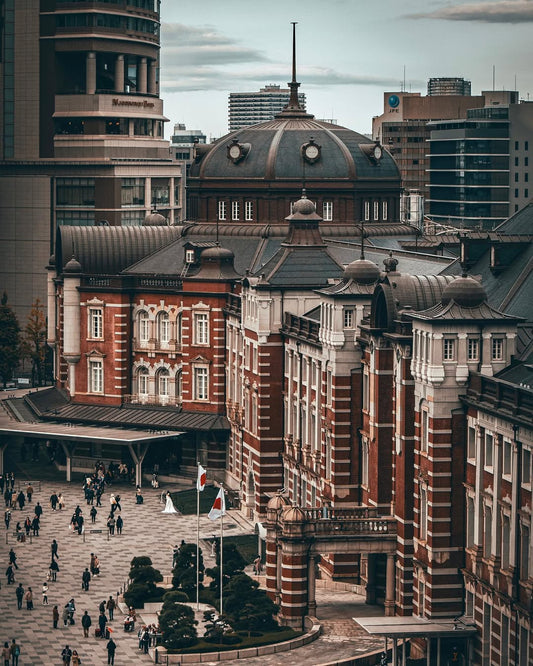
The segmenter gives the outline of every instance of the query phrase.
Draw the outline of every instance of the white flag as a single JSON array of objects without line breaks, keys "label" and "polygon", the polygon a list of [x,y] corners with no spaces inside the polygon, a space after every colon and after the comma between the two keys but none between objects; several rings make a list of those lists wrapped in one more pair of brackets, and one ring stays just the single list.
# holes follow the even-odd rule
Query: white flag
[{"label": "white flag", "polygon": [[214,520],[218,519],[226,514],[225,499],[223,488],[221,487],[214,502],[213,506],[208,515],[208,519]]},{"label": "white flag", "polygon": [[197,488],[198,491],[203,491],[205,487],[207,478],[206,475],[206,469],[204,468],[199,464],[198,467]]}]

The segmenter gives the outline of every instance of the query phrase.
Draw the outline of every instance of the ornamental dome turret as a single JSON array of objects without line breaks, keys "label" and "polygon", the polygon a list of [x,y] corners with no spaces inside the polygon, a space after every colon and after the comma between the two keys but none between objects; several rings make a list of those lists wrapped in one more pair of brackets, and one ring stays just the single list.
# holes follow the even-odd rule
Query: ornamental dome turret
[{"label": "ornamental dome turret", "polygon": [[231,280],[240,279],[240,275],[234,270],[234,253],[230,250],[217,245],[203,250],[200,256],[200,270],[194,275],[194,279],[224,280],[225,279]]},{"label": "ornamental dome turret", "polygon": [[362,258],[352,262],[346,266],[344,273],[344,278],[349,278],[360,284],[371,284],[376,282],[380,276],[380,272],[378,266],[370,260],[362,259]]},{"label": "ornamental dome turret", "polygon": [[267,510],[273,510],[277,511],[286,507],[290,504],[288,499],[279,493],[270,498],[267,504]]},{"label": "ornamental dome turret", "polygon": [[81,274],[82,270],[81,264],[77,260],[73,255],[72,258],[68,261],[63,270],[64,273],[71,274]]},{"label": "ornamental dome turret", "polygon": [[167,226],[168,223],[166,218],[161,214],[156,212],[152,212],[145,216],[143,223],[143,226]]},{"label": "ornamental dome turret", "polygon": [[294,505],[284,510],[283,517],[284,522],[301,522],[305,521],[305,515],[301,508],[295,505]]},{"label": "ornamental dome turret", "polygon": [[457,278],[447,285],[443,291],[441,300],[442,305],[446,305],[452,301],[463,307],[475,307],[481,305],[487,298],[486,291],[479,281],[465,274]]}]

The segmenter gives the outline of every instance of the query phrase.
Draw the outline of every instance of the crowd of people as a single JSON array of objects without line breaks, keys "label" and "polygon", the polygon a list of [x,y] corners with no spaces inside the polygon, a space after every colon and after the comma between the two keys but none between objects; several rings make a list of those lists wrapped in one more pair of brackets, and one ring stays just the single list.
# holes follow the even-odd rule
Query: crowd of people
[{"label": "crowd of people", "polygon": [[[92,525],[96,522],[98,507],[102,507],[102,498],[108,486],[119,479],[130,482],[134,471],[124,464],[115,465],[111,463],[106,471],[105,464],[98,460],[93,474],[87,475],[83,484],[83,491]],[[5,500],[5,527],[9,529],[13,511],[27,511],[32,502],[35,491],[29,482],[23,491],[15,492],[15,475],[11,472],[0,476],[0,488]],[[113,621],[117,603],[111,594],[108,599],[100,603],[98,617],[94,627],[94,636],[106,642],[108,664],[113,664],[117,646],[111,635],[112,629],[108,624]],[[15,580],[19,567],[15,550],[11,546],[6,573],[7,583],[14,586],[18,610],[34,611],[34,593],[31,586],[24,587],[23,583]],[[59,573],[59,542],[55,537],[50,545],[50,564],[41,588],[42,606],[49,606],[49,592]],[[30,535],[38,537],[43,508],[38,500],[33,507],[34,518],[28,515],[24,521],[17,521],[15,530],[17,541],[23,541]],[[52,604],[51,620],[53,629],[58,629],[60,622],[65,628],[75,625],[76,600],[72,597],[64,604]],[[122,534],[124,523],[120,495],[115,492],[109,494],[109,511],[106,524],[109,535]],[[90,561],[81,574],[82,592],[88,592],[92,578],[100,575],[101,564],[98,555],[93,552],[90,556]],[[6,642],[1,652],[2,659],[10,666],[17,666],[22,647],[13,638],[11,643]],[[82,507],[78,503],[72,512],[68,529],[81,536],[85,529],[85,520]],[[151,625],[139,629],[139,648],[146,652],[156,638],[159,628]],[[60,652],[62,663],[74,666],[82,662],[77,650],[67,644]],[[48,500],[52,511],[62,511],[67,509],[62,492],[53,492]],[[86,609],[80,619],[84,637],[88,637],[93,621]],[[124,629],[128,628],[129,622],[134,630],[136,618],[134,609],[130,609],[124,623]],[[136,489],[136,504],[142,504],[144,500],[139,485]]]}]

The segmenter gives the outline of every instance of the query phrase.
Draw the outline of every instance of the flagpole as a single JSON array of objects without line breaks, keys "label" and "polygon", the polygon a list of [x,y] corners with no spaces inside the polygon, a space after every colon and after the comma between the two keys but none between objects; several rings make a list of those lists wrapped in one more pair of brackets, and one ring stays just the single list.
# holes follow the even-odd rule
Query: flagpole
[{"label": "flagpole", "polygon": [[221,519],[221,524],[220,547],[220,616],[223,612],[223,528],[224,512],[222,512]]},{"label": "flagpole", "polygon": [[[199,538],[200,522],[199,518],[200,512],[200,492],[197,479],[197,522],[196,559],[196,610],[199,611]],[[198,471],[197,478],[199,474],[199,466]],[[197,463],[198,467],[199,465],[198,461]]]}]

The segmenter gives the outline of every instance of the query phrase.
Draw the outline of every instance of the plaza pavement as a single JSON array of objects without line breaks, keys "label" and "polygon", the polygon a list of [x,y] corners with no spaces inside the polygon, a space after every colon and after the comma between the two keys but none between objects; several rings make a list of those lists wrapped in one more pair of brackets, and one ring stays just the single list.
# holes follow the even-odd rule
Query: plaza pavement
[{"label": "plaza pavement", "polygon": [[[116,597],[127,578],[130,560],[135,556],[148,555],[163,575],[171,574],[172,546],[184,540],[194,543],[196,531],[196,516],[167,515],[161,513],[160,491],[144,488],[145,503],[136,506],[134,486],[119,484],[105,491],[94,527],[90,524],[89,510],[84,500],[80,481],[43,481],[33,497],[32,503],[23,510],[13,510],[10,528],[1,525],[0,550],[1,581],[0,598],[0,642],[15,638],[21,647],[20,666],[35,666],[61,664],[60,652],[66,644],[79,652],[83,666],[96,666],[107,663],[106,641],[94,638],[94,629],[97,625],[99,603],[111,594]],[[333,591],[318,586],[317,591],[318,616],[324,626],[324,635],[311,645],[287,653],[224,663],[269,666],[303,664],[311,666],[331,662],[380,648],[381,641],[371,639],[350,619],[354,616],[379,614],[379,608],[365,606],[362,598],[350,592]],[[110,624],[117,647],[115,662],[118,666],[151,663],[149,657],[139,652],[137,636],[123,632],[123,619],[120,612],[115,611],[115,620]],[[38,500],[43,507],[40,536],[19,544],[13,536],[14,526],[28,515],[33,516],[33,507]],[[124,525],[123,534],[108,538],[105,524],[108,516],[110,492],[120,493]],[[41,590],[50,563],[50,545],[54,537],[58,543],[60,570],[55,583],[49,582],[48,605],[43,607]],[[52,629],[52,609],[56,603],[60,611],[72,596],[76,602],[75,625],[64,627],[61,619],[57,630]],[[92,578],[88,593],[81,590],[81,576],[84,568],[89,566],[91,552],[97,553],[101,563],[101,575]],[[15,588],[21,582],[26,590],[31,585],[34,595],[34,611],[17,610]],[[85,538],[69,531],[70,518],[77,504],[82,508],[86,527]],[[17,555],[16,585],[7,585],[5,574],[9,549],[13,546]],[[232,534],[249,533],[250,529],[233,510],[224,521],[228,526],[233,523]],[[53,512],[50,507],[49,498],[53,491],[63,493],[66,503],[66,510]],[[210,538],[216,530],[206,515],[200,518],[200,538]],[[85,610],[89,611],[93,622],[89,638],[84,638],[80,620]],[[213,566],[210,548],[204,543],[203,549],[206,566]],[[176,490],[181,487],[178,483],[165,485],[164,490]],[[182,487],[191,487],[191,480],[183,480]],[[102,529],[102,533],[89,533],[92,527]],[[23,490],[27,485],[20,479]]]}]

